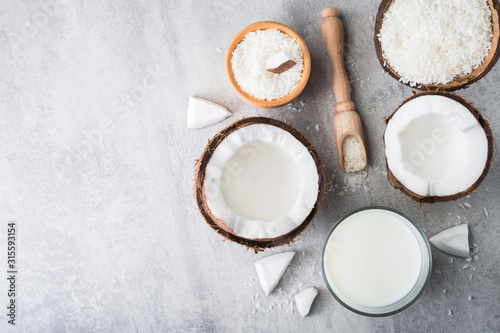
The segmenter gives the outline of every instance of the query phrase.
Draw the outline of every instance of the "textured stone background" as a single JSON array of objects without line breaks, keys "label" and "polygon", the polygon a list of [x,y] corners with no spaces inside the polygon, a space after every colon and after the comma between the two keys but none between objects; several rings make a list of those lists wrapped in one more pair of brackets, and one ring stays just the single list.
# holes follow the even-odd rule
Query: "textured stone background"
[{"label": "textured stone background", "polygon": [[[472,209],[461,208],[456,202],[427,206],[427,218],[415,203],[396,192],[386,181],[382,137],[385,119],[413,91],[383,73],[376,60],[372,37],[378,1],[166,1],[144,0],[136,1],[2,0],[0,15],[0,219],[0,258],[5,258],[7,221],[16,220],[18,225],[18,315],[16,328],[10,327],[2,310],[0,332],[148,332],[152,331],[283,332],[499,332],[500,324],[499,187],[498,153],[489,174],[474,196],[458,201],[471,203]],[[279,286],[283,292],[264,297],[257,282],[253,262],[265,255],[289,249],[284,247],[257,255],[236,244],[225,241],[205,224],[195,207],[192,192],[194,165],[208,140],[218,131],[241,117],[261,115],[292,122],[315,146],[337,188],[329,193],[313,225],[289,248],[298,252]],[[472,242],[480,246],[479,260],[463,271],[464,259],[455,260],[433,248],[434,267],[430,282],[420,299],[406,311],[388,318],[367,318],[353,314],[337,303],[325,288],[320,273],[320,252],[327,232],[336,219],[358,207],[377,204],[395,208],[414,218],[430,235],[459,222],[469,222]],[[293,27],[305,40],[312,56],[312,71],[307,87],[294,106],[303,110],[298,112],[289,107],[263,111],[244,104],[232,91],[224,75],[224,52],[233,35],[248,24],[265,20],[279,21]],[[345,182],[334,155],[332,121],[334,100],[331,89],[331,69],[320,30],[320,10],[337,5],[346,29],[348,71],[352,81],[353,98],[365,125],[369,156],[367,188],[338,196]],[[500,72],[498,65],[483,80],[458,93],[474,103],[491,123],[495,137],[500,138],[499,94]],[[233,116],[220,123],[201,130],[186,130],[187,97],[195,95],[221,103],[233,112]],[[290,312],[289,295],[302,284],[316,286],[320,291],[308,318]],[[2,277],[0,285],[0,308],[7,306],[7,281]],[[6,274],[5,259],[0,259],[2,270]],[[262,306],[254,314],[258,301]]]}]

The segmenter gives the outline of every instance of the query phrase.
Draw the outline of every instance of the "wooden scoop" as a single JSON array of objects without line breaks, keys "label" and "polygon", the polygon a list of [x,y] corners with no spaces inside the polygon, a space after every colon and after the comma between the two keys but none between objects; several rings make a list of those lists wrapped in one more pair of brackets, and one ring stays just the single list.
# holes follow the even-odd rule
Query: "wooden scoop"
[{"label": "wooden scoop", "polygon": [[332,65],[333,71],[333,83],[332,85],[336,101],[334,108],[336,114],[334,117],[334,130],[339,162],[342,171],[346,172],[342,148],[342,144],[345,137],[351,135],[355,137],[360,144],[363,166],[360,170],[364,169],[367,164],[367,159],[364,141],[362,126],[359,116],[355,111],[355,104],[351,101],[350,94],[350,86],[344,65],[344,36],[342,23],[338,17],[339,12],[337,8],[330,8],[322,10],[321,14],[323,19],[321,29]]}]

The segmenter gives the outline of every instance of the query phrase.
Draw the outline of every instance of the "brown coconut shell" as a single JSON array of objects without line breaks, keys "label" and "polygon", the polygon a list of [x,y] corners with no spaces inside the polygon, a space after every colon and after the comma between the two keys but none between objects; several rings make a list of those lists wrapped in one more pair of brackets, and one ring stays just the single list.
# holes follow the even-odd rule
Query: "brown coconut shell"
[{"label": "brown coconut shell", "polygon": [[[262,117],[251,117],[242,119],[225,128],[218,133],[210,140],[197,163],[195,174],[194,189],[194,194],[199,211],[209,226],[222,236],[227,239],[257,251],[261,251],[267,248],[276,247],[291,243],[301,235],[317,214],[323,200],[325,193],[325,174],[323,165],[320,160],[317,152],[308,139],[300,132],[288,124],[270,118]],[[254,124],[265,124],[277,127],[290,133],[307,148],[316,165],[319,177],[317,201],[307,218],[298,226],[288,233],[275,238],[257,239],[250,239],[244,238],[232,232],[232,230],[226,226],[224,222],[212,214],[206,201],[205,184],[206,168],[214,151],[225,138],[232,133],[242,128]]]},{"label": "brown coconut shell", "polygon": [[[430,91],[418,93],[404,100],[399,106],[386,120],[386,125],[401,107],[404,104],[416,98],[426,95],[440,95],[454,100],[465,106],[471,113],[482,127],[486,135],[488,144],[488,151],[487,160],[483,171],[479,178],[467,189],[454,195],[442,196],[422,196],[413,192],[400,183],[390,170],[386,159],[387,178],[392,186],[410,197],[414,200],[421,204],[450,201],[454,201],[468,195],[476,190],[486,176],[490,168],[494,149],[494,139],[489,122],[485,120],[480,111],[473,106],[472,103],[462,97],[450,92]],[[385,147],[385,130],[384,132],[384,149]]]},{"label": "brown coconut shell", "polygon": [[[499,14],[500,4],[499,0],[487,0],[492,13],[492,17],[493,33],[492,44],[488,54],[480,65],[468,75],[458,78],[453,81],[446,84],[428,85],[422,84],[418,84],[412,88],[418,89],[424,91],[432,91],[436,90],[445,91],[454,91],[459,89],[466,88],[486,75],[493,67],[496,63],[500,55],[500,48],[499,44],[500,38],[500,31]],[[393,0],[382,0],[379,7],[375,22],[374,41],[375,51],[380,64],[385,71],[392,77],[399,81],[401,77],[386,61],[382,54],[382,48],[378,36],[382,26],[385,13]],[[409,82],[404,84],[411,87]]]}]

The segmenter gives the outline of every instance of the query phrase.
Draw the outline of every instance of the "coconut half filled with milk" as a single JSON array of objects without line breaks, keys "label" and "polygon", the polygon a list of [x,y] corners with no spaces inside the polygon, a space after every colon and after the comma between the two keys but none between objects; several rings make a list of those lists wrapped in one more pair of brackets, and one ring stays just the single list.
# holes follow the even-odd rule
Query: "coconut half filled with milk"
[{"label": "coconut half filled with milk", "polygon": [[289,125],[273,119],[261,117],[253,117],[240,120],[221,131],[210,141],[198,162],[195,181],[195,195],[199,210],[209,225],[220,234],[228,239],[257,250],[287,244],[301,234],[316,214],[324,196],[324,170],[317,153],[308,140],[298,131]]},{"label": "coconut half filled with milk", "polygon": [[384,137],[388,174],[388,178],[391,184],[420,203],[428,203],[455,200],[473,192],[485,177],[489,169],[493,153],[493,138],[490,126],[478,110],[462,98],[451,93],[433,92],[424,92],[408,98],[388,119]]}]

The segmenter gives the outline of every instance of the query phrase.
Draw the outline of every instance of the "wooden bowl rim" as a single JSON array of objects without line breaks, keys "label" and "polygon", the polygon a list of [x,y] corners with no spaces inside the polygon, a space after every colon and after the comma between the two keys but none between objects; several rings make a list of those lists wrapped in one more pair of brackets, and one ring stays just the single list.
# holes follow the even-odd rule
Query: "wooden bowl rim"
[{"label": "wooden bowl rim", "polygon": [[414,89],[418,89],[422,91],[453,91],[466,88],[486,75],[495,65],[500,55],[500,49],[499,45],[500,37],[500,26],[499,22],[500,10],[500,5],[499,0],[487,0],[492,13],[492,19],[493,31],[492,44],[488,54],[483,61],[481,65],[465,76],[458,78],[453,81],[446,84],[428,85],[418,83],[412,87],[409,82],[405,83],[400,81],[401,76],[393,70],[382,56],[382,51],[381,44],[378,38],[383,21],[384,14],[393,0],[382,0],[379,7],[375,21],[374,40],[375,51],[380,64],[385,71],[392,77],[400,82]]},{"label": "wooden bowl rim", "polygon": [[[304,89],[310,75],[311,67],[311,63],[310,54],[306,44],[299,34],[289,27],[281,23],[272,21],[261,21],[249,25],[241,30],[234,36],[227,49],[225,57],[225,72],[231,86],[236,93],[242,100],[251,105],[260,108],[267,109],[280,107],[292,101],[299,96]],[[232,54],[237,45],[241,42],[247,33],[259,30],[273,29],[271,28],[275,28],[296,40],[301,48],[303,56],[303,62],[304,66],[301,78],[296,87],[287,95],[281,98],[272,101],[258,99],[243,91],[236,81],[231,68],[231,62]]]}]

